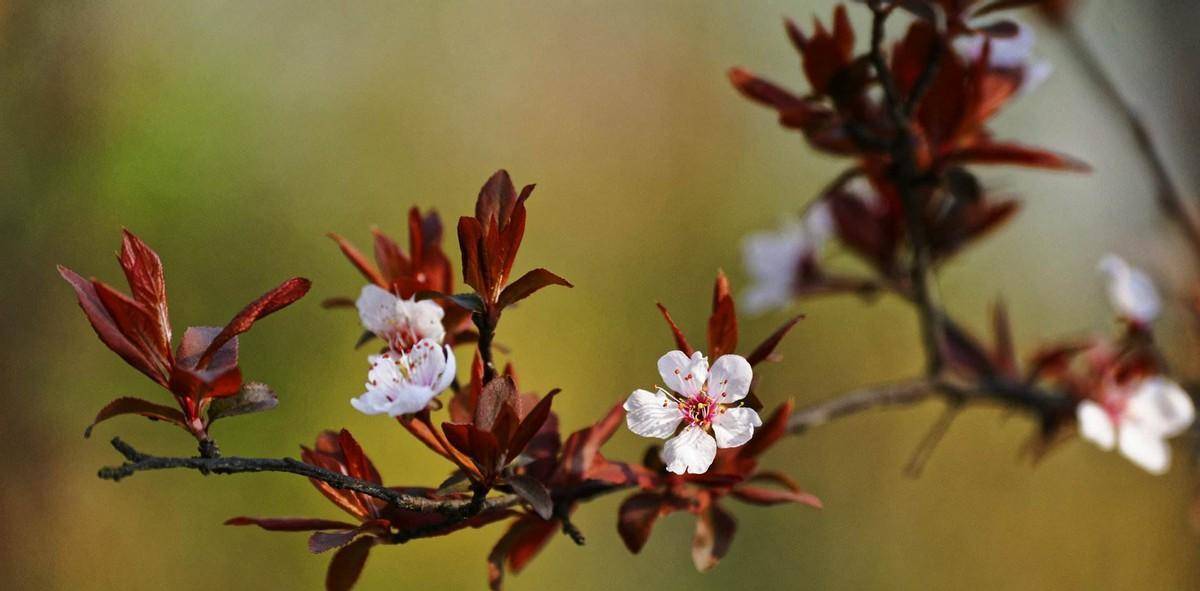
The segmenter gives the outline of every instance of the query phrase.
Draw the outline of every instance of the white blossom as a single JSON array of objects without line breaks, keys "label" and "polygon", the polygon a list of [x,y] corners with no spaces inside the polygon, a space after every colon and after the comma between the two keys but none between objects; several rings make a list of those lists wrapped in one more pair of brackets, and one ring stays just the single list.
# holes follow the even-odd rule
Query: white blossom
[{"label": "white blossom", "polygon": [[1118,449],[1120,453],[1135,464],[1153,474],[1164,474],[1170,465],[1170,449],[1166,440],[1183,432],[1192,424],[1195,414],[1193,401],[1177,383],[1163,377],[1157,376],[1143,379],[1127,390],[1110,388],[1099,402],[1090,400],[1082,401],[1077,408],[1077,418],[1081,436],[1105,450]]},{"label": "white blossom", "polygon": [[752,369],[746,358],[730,354],[719,357],[710,369],[707,360],[701,352],[695,352],[690,358],[680,351],[670,351],[658,360],[659,373],[669,390],[660,387],[654,392],[641,389],[635,390],[624,403],[628,428],[637,435],[667,440],[660,455],[669,472],[701,474],[706,472],[714,459],[717,449],[741,446],[751,439],[756,428],[762,425],[761,419],[755,411],[735,404],[747,396],[752,378]]},{"label": "white blossom", "polygon": [[420,341],[404,354],[393,351],[368,357],[371,364],[365,393],[349,401],[355,409],[367,415],[385,414],[396,416],[418,412],[426,407],[430,400],[449,387],[455,376],[456,361],[450,346],[442,346],[429,338]]},{"label": "white blossom", "polygon": [[412,298],[404,299],[375,285],[366,285],[362,290],[356,304],[362,324],[368,330],[387,342],[391,348],[397,351],[405,351],[421,340],[428,339],[438,343],[442,343],[445,332],[442,322],[444,311],[439,305],[432,301],[416,301]]},{"label": "white blossom", "polygon": [[790,301],[801,278],[802,268],[805,264],[815,264],[825,244],[832,236],[836,228],[829,203],[822,200],[812,205],[802,220],[786,222],[779,230],[756,233],[747,236],[743,244],[744,262],[753,282],[745,294],[743,301],[747,312],[755,313],[784,306]]}]

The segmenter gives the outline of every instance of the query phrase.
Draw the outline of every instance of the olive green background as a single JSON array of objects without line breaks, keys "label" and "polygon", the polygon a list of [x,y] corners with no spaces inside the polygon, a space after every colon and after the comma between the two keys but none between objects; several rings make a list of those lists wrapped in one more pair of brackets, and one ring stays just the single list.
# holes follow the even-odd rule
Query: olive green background
[{"label": "olive green background", "polygon": [[[0,214],[3,411],[0,415],[0,573],[8,589],[317,588],[329,557],[308,555],[303,536],[221,526],[233,514],[340,517],[306,482],[292,475],[206,477],[186,472],[144,473],[119,484],[97,480],[95,469],[118,460],[105,441],[117,433],[148,452],[190,454],[193,444],[179,431],[130,417],[103,424],[90,441],[80,435],[96,410],[115,395],[170,399],[100,345],[53,268],[57,262],[121,285],[113,254],[125,225],[161,252],[175,327],[223,323],[247,301],[294,273],[314,279],[312,295],[242,338],[243,370],[281,393],[277,411],[218,423],[213,433],[229,455],[292,455],[321,428],[350,427],[392,484],[436,484],[449,469],[389,420],[356,414],[346,402],[360,391],[367,367],[352,313],[320,309],[324,297],[355,293],[363,281],[322,234],[334,230],[365,246],[372,223],[402,238],[409,205],[434,206],[450,220],[469,211],[478,187],[496,168],[507,167],[518,183],[537,182],[518,270],[544,265],[574,281],[576,289],[547,289],[505,316],[500,334],[528,389],[564,388],[555,406],[566,430],[585,426],[630,390],[656,381],[654,361],[671,343],[653,304],[661,299],[700,341],[713,273],[721,267],[742,287],[739,240],[800,208],[844,163],[815,153],[731,89],[724,71],[741,64],[800,88],[797,60],[780,27],[780,15],[829,14],[827,2],[103,2],[0,4]],[[826,509],[733,507],[740,528],[730,556],[710,574],[696,574],[689,558],[692,519],[678,514],[661,522],[641,556],[629,556],[615,534],[616,497],[592,502],[577,513],[587,547],[556,538],[523,574],[509,579],[511,589],[1184,589],[1200,585],[1199,539],[1187,522],[1196,480],[1187,437],[1178,441],[1172,473],[1152,478],[1117,456],[1072,440],[1035,468],[1017,458],[1031,423],[996,409],[974,409],[958,418],[920,480],[902,477],[903,464],[942,406],[934,401],[915,408],[863,414],[780,443],[765,463],[788,472],[825,501]],[[1159,335],[1181,377],[1200,374],[1193,322],[1180,303],[1193,279],[1194,260],[1154,206],[1151,183],[1115,113],[1099,98],[1053,31],[1038,28],[1056,72],[1041,90],[1007,109],[995,124],[1000,135],[1060,148],[1096,165],[1090,177],[993,168],[982,173],[992,188],[1025,196],[1027,207],[1012,225],[950,264],[940,281],[944,302],[969,325],[983,328],[989,303],[1004,296],[1023,353],[1045,339],[1114,329],[1094,266],[1102,252],[1117,251],[1159,276],[1170,302]],[[887,297],[875,303],[833,298],[799,305],[808,317],[782,345],[785,363],[761,367],[763,399],[809,403],[860,385],[910,376],[922,362],[913,315]],[[1193,180],[1196,79],[1184,18],[1166,3],[1152,13],[1121,2],[1092,2],[1083,24],[1147,113],[1185,187]],[[373,551],[362,588],[449,589],[484,587],[486,552],[502,531],[497,527]],[[742,320],[743,343],[753,344],[787,316],[782,312]],[[622,431],[606,450],[616,458],[635,459],[647,442]]]}]

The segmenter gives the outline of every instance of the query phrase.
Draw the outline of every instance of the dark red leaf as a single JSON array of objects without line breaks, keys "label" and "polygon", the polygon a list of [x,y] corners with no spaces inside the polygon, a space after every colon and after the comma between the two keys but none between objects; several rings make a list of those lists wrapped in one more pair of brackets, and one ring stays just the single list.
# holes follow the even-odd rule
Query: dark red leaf
[{"label": "dark red leaf", "polygon": [[341,451],[345,458],[346,470],[350,476],[377,484],[382,484],[381,476],[371,461],[366,455],[359,444],[348,430],[342,429],[338,436],[338,441]]},{"label": "dark red leaf", "polygon": [[507,481],[515,493],[528,503],[542,519],[548,520],[552,517],[554,508],[550,492],[542,483],[527,475],[517,475],[508,478]]},{"label": "dark red leaf", "polygon": [[368,521],[353,529],[333,531],[316,531],[309,537],[308,544],[309,551],[315,554],[325,552],[329,550],[345,546],[361,536],[372,536],[387,532],[389,525],[387,521],[379,520]]},{"label": "dark red leaf", "polygon": [[630,496],[623,501],[619,509],[618,526],[618,532],[626,547],[633,553],[639,553],[644,546],[658,518],[673,510],[661,494],[650,492],[641,492]]},{"label": "dark red leaf", "polygon": [[155,369],[165,375],[172,362],[169,347],[163,347],[158,322],[153,312],[141,303],[134,300],[99,281],[93,281],[95,292],[123,335],[140,350]]},{"label": "dark red leaf", "polygon": [[684,335],[672,318],[670,314],[664,305],[660,303],[655,303],[671,329],[677,348],[689,357],[693,354],[694,350],[687,341]]},{"label": "dark red leaf", "polygon": [[94,425],[113,417],[128,414],[137,414],[155,420],[165,421],[188,430],[185,418],[178,409],[154,403],[136,397],[121,397],[112,401],[99,411],[92,423],[85,431],[84,436],[89,438]]},{"label": "dark red leaf", "polygon": [[136,236],[127,230],[123,230],[123,244],[118,259],[130,286],[133,298],[148,310],[154,318],[156,342],[156,348],[165,358],[169,358],[171,333],[162,263],[157,253]]},{"label": "dark red leaf", "polygon": [[708,337],[709,349],[708,353],[714,360],[725,354],[735,352],[738,338],[738,328],[735,307],[728,280],[723,271],[719,271],[714,286],[712,305],[712,312],[708,321]]},{"label": "dark red leaf", "polygon": [[332,558],[327,571],[326,580],[326,591],[349,591],[356,583],[364,567],[370,551],[377,541],[374,537],[364,537],[339,550]]},{"label": "dark red leaf", "polygon": [[495,436],[491,433],[469,424],[463,424],[443,423],[442,429],[448,443],[460,452],[470,458],[471,464],[463,468],[474,467],[480,476],[485,479],[489,479],[496,474],[500,451],[500,445]]},{"label": "dark red leaf", "polygon": [[561,285],[569,288],[573,286],[569,281],[543,268],[538,268],[528,272],[521,277],[504,288],[499,297],[499,308],[505,308],[531,295],[542,288],[552,285]]},{"label": "dark red leaf", "polygon": [[734,496],[745,502],[763,506],[785,503],[797,503],[806,505],[816,508],[822,508],[823,504],[817,497],[805,491],[790,478],[783,474],[775,472],[758,472],[745,482],[768,482],[781,486],[783,490],[746,485],[740,485],[731,490]]},{"label": "dark red leaf", "polygon": [[57,268],[60,274],[75,290],[79,304],[97,335],[106,346],[121,357],[129,364],[163,386],[167,386],[167,377],[153,367],[145,354],[120,331],[117,324],[100,299],[92,283],[66,267],[59,265]]},{"label": "dark red leaf", "polygon": [[547,521],[531,516],[516,519],[488,555],[488,570],[489,588],[495,591],[499,591],[502,587],[505,561],[513,573],[519,573],[550,539],[558,528],[556,521]]},{"label": "dark red leaf", "polygon": [[526,415],[520,423],[508,444],[507,454],[508,458],[514,458],[521,453],[546,422],[550,415],[551,405],[554,397],[560,392],[556,389],[550,392],[537,403]]},{"label": "dark red leaf", "polygon": [[[410,268],[410,262],[396,242],[376,228],[371,229],[374,241],[374,255],[380,274],[387,284],[386,289],[390,289],[395,280],[406,275]],[[401,297],[407,297],[405,293]]]},{"label": "dark red leaf", "polygon": [[200,369],[205,368],[220,348],[230,339],[249,330],[256,321],[291,304],[305,295],[311,286],[309,279],[296,277],[286,281],[249,304],[231,320],[213,340],[196,365]]},{"label": "dark red leaf", "polygon": [[692,546],[692,555],[694,564],[698,571],[703,572],[710,570],[727,554],[736,530],[736,522],[733,517],[714,503],[705,511],[699,514]]},{"label": "dark red leaf", "polygon": [[481,252],[483,248],[483,227],[477,219],[465,216],[459,219],[458,232],[462,263],[463,281],[479,293],[484,293],[488,290],[484,280],[483,257]]},{"label": "dark red leaf", "polygon": [[330,233],[327,236],[336,242],[343,253],[368,281],[386,289],[389,287],[387,281],[378,269],[366,259],[366,257],[354,246],[338,234]]},{"label": "dark red leaf", "polygon": [[476,409],[474,421],[475,426],[486,431],[492,431],[504,408],[516,409],[518,402],[518,393],[511,376],[500,376],[493,379],[483,387]]},{"label": "dark red leaf", "polygon": [[806,317],[803,315],[797,315],[786,322],[770,335],[749,354],[746,359],[753,366],[763,361],[770,359],[774,351],[778,346],[781,341],[794,326],[801,320]]},{"label": "dark red leaf", "polygon": [[977,164],[1012,165],[1078,172],[1090,172],[1091,168],[1088,164],[1066,155],[1011,143],[996,143],[988,142],[956,150],[947,156],[947,162],[963,162]]}]

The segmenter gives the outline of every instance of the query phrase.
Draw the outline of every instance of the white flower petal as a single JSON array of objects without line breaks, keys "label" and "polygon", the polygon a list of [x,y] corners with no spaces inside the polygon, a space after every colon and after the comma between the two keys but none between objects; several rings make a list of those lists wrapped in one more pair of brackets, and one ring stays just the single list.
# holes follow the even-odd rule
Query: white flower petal
[{"label": "white flower petal", "polygon": [[396,309],[399,298],[393,294],[373,284],[369,284],[363,287],[356,304],[361,322],[366,329],[377,335],[382,335],[390,330],[394,325],[396,314]]},{"label": "white flower petal", "polygon": [[717,447],[726,448],[741,446],[751,439],[755,429],[761,426],[762,422],[757,412],[749,408],[738,407],[736,408],[727,408],[717,414],[712,423]]},{"label": "white flower petal", "polygon": [[707,378],[708,370],[707,360],[700,351],[695,351],[690,359],[680,351],[676,350],[663,355],[658,361],[658,370],[666,386],[672,390],[686,397],[692,397],[699,393]]},{"label": "white flower petal", "polygon": [[822,201],[812,205],[802,220],[790,220],[778,230],[751,234],[744,239],[742,248],[744,264],[753,281],[743,302],[744,309],[752,313],[762,312],[769,308],[782,307],[790,301],[803,261],[818,256],[822,245],[833,233],[834,225],[831,211],[827,203]]},{"label": "white flower petal", "polygon": [[1105,450],[1112,450],[1116,441],[1115,428],[1107,412],[1098,404],[1092,401],[1086,400],[1077,405],[1076,413],[1081,436]]},{"label": "white flower petal", "polygon": [[1145,324],[1152,322],[1159,314],[1161,307],[1161,300],[1152,280],[1142,271],[1133,267],[1120,257],[1112,254],[1103,256],[1097,268],[1108,277],[1108,295],[1112,306],[1117,313],[1131,320]]},{"label": "white flower petal", "polygon": [[687,473],[702,474],[707,471],[715,457],[717,446],[713,437],[700,428],[694,425],[686,428],[677,436],[667,441],[661,452],[661,458],[670,472],[681,475]]},{"label": "white flower petal", "polygon": [[1134,463],[1152,474],[1159,475],[1163,474],[1167,471],[1170,461],[1170,450],[1166,443],[1159,434],[1146,431],[1131,423],[1123,423],[1119,431],[1119,449],[1121,454]]},{"label": "white flower petal", "polygon": [[437,392],[426,386],[411,384],[403,384],[390,391],[390,395],[394,397],[394,401],[386,413],[393,417],[418,412],[426,408],[429,402],[436,396]]},{"label": "white flower petal", "polygon": [[1172,437],[1185,431],[1195,419],[1195,408],[1190,396],[1174,381],[1159,376],[1143,380],[1129,400],[1124,415],[1127,420],[1146,432],[1159,434],[1163,437]]},{"label": "white flower petal", "polygon": [[446,390],[451,384],[455,378],[457,369],[456,364],[456,358],[450,345],[444,345],[445,361],[441,376],[434,386],[435,393],[440,393]]},{"label": "white flower petal", "polygon": [[397,312],[403,320],[403,324],[419,339],[429,339],[439,343],[443,341],[445,332],[442,322],[444,315],[444,309],[432,300],[415,301],[415,297],[407,300],[402,299],[397,301]]},{"label": "white flower petal", "polygon": [[729,354],[720,356],[712,366],[708,383],[708,392],[710,397],[718,403],[727,404],[741,400],[748,394],[753,375],[751,366],[745,358],[738,355]]},{"label": "white flower petal", "polygon": [[652,392],[640,389],[633,392],[622,406],[627,413],[626,418],[628,429],[639,436],[667,439],[674,434],[683,416],[676,403],[672,401],[662,392]]}]

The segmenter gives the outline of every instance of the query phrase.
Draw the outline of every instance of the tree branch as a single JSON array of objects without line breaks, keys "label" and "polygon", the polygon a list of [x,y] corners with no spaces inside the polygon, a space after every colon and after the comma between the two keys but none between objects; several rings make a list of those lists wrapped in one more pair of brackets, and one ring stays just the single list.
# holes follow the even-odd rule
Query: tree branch
[{"label": "tree branch", "polygon": [[248,458],[232,456],[214,458],[196,457],[162,457],[141,453],[117,436],[111,442],[112,446],[128,460],[119,466],[101,468],[97,474],[100,478],[116,482],[138,472],[179,468],[199,471],[203,474],[228,474],[270,472],[280,472],[296,474],[325,482],[337,488],[359,492],[382,500],[401,509],[419,512],[435,512],[452,515],[465,513],[474,504],[479,505],[475,512],[506,508],[520,504],[521,500],[517,495],[506,495],[487,499],[481,502],[471,499],[436,500],[401,493],[387,487],[334,472],[290,458]]}]

